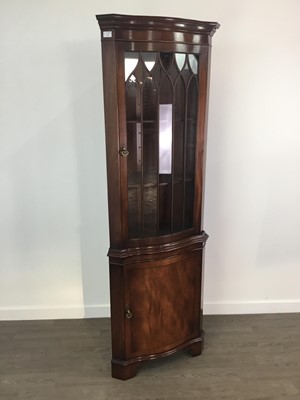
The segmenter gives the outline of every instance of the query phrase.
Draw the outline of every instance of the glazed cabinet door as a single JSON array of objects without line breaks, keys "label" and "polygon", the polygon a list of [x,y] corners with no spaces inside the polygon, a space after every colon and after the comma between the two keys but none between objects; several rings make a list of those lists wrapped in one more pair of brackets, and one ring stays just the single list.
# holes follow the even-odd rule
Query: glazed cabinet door
[{"label": "glazed cabinet door", "polygon": [[126,142],[126,154],[122,164],[127,178],[127,187],[122,186],[127,195],[123,211],[128,223],[124,225],[124,236],[130,239],[144,239],[174,234],[194,228],[194,209],[195,187],[198,191],[200,187],[195,185],[197,122],[198,100],[198,83],[199,54],[164,52],[123,51],[124,67],[126,137],[122,137],[121,142]]},{"label": "glazed cabinet door", "polygon": [[188,256],[180,256],[158,261],[148,262],[138,265],[134,264],[125,266],[125,290],[125,334],[127,338],[126,358],[160,353],[176,348],[191,339],[199,336],[201,331],[200,323],[201,303],[200,293],[202,269],[201,264],[201,249]]}]

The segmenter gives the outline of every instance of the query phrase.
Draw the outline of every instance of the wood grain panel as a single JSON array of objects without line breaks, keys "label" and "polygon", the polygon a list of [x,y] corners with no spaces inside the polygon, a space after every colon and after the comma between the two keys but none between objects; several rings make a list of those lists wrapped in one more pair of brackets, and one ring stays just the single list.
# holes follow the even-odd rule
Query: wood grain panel
[{"label": "wood grain panel", "polygon": [[127,351],[127,355],[135,356],[152,353],[157,353],[171,349],[198,335],[199,331],[199,323],[200,305],[199,290],[201,270],[200,255],[197,251],[194,255],[187,257],[180,257],[160,262],[155,262],[144,264],[144,268],[137,267],[129,269],[125,275],[126,284],[128,288],[127,301],[133,314],[132,318],[126,321],[127,328],[131,339]]}]

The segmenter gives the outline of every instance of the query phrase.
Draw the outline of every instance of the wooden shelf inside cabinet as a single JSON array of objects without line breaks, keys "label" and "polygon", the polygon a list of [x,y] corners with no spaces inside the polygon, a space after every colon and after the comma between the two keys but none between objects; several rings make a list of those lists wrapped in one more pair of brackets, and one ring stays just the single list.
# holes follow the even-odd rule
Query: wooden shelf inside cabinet
[{"label": "wooden shelf inside cabinet", "polygon": [[110,242],[109,259],[112,341],[112,377],[124,380],[132,378],[142,362],[169,355],[187,347],[193,356],[200,355],[203,348],[204,336],[202,327],[203,267],[203,250],[208,237],[202,227],[205,140],[206,136],[210,58],[212,37],[218,27],[219,23],[164,17],[154,17],[113,14],[96,15],[101,31],[106,148]]}]

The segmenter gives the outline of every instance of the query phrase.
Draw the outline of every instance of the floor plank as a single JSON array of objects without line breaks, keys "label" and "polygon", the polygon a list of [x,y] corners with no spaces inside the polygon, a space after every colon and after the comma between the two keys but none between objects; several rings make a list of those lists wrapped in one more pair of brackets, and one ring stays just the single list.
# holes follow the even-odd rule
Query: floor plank
[{"label": "floor plank", "polygon": [[204,321],[206,336],[204,353],[199,357],[190,357],[185,351],[164,359],[152,361],[143,365],[134,379],[124,382],[111,378],[110,369],[111,346],[110,341],[110,319],[61,320],[43,321],[0,321],[0,400],[7,400],[72,400],[195,400],[277,400],[281,399],[300,400],[300,314],[273,314],[268,315],[216,316],[205,316]]}]

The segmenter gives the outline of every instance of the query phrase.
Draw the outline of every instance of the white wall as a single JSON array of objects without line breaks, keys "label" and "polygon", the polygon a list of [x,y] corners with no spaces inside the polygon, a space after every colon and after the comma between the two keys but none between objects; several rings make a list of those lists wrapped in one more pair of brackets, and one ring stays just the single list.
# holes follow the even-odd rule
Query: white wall
[{"label": "white wall", "polygon": [[205,208],[205,227],[210,236],[206,250],[205,313],[300,311],[299,269],[300,265],[300,156],[300,29],[298,21],[300,6],[299,0],[226,0],[190,0],[183,3],[149,2],[113,0],[107,3],[91,0],[70,2],[66,0],[38,1],[11,0],[0,4],[0,245],[0,319],[59,318],[109,315],[108,265],[106,254],[108,247],[108,233],[101,64],[99,30],[94,15],[113,12],[173,16],[218,21],[222,26],[214,37],[212,65]]}]

